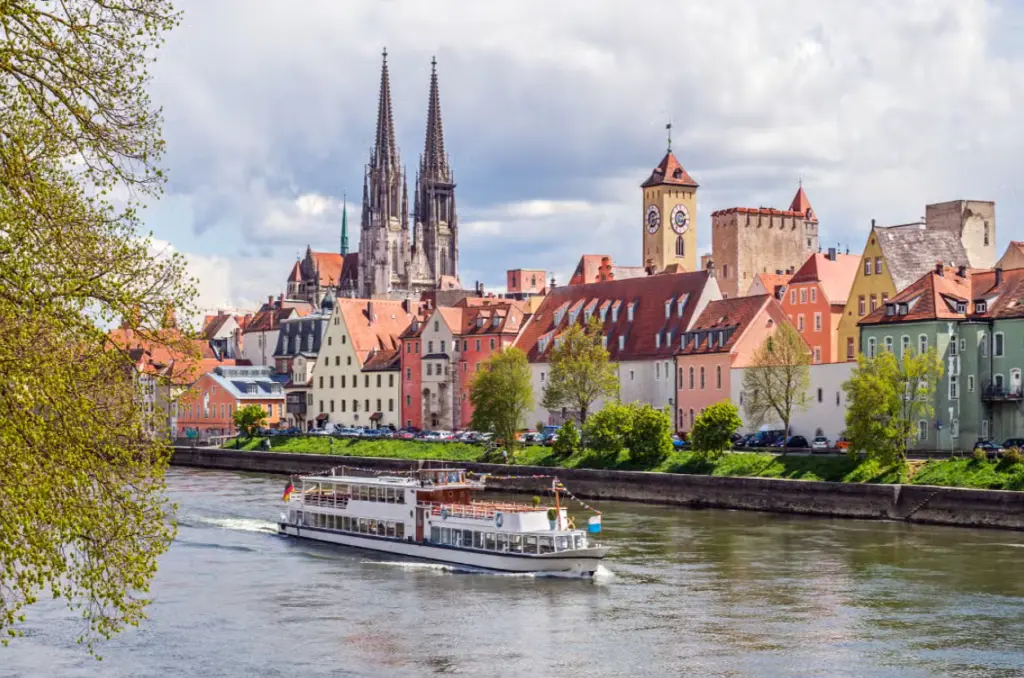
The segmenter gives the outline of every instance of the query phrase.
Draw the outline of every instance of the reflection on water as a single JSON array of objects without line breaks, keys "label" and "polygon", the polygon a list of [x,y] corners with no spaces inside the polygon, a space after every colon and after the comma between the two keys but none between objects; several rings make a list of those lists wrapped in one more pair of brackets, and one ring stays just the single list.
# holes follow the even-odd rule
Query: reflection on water
[{"label": "reflection on water", "polygon": [[72,643],[78,624],[56,605],[33,609],[27,637],[0,651],[0,676],[201,676],[426,675],[456,673],[475,676],[558,675],[876,676],[881,675],[1004,676],[1024,674],[1024,583],[1019,574],[1024,554],[1024,534],[875,522],[837,521],[740,512],[684,510],[604,502],[604,540],[615,548],[595,580],[469,573],[446,566],[382,558],[364,552],[277,537],[274,531],[282,486],[281,478],[175,469],[170,475],[170,493],[179,506],[179,538],[161,561],[149,623],[103,646],[104,661],[98,664]]}]

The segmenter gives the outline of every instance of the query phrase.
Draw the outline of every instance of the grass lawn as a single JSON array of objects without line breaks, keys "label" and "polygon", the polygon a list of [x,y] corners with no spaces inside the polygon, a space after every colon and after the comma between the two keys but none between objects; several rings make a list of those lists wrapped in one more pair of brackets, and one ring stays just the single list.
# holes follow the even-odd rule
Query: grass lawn
[{"label": "grass lawn", "polygon": [[[588,450],[576,453],[567,459],[559,459],[551,447],[534,446],[518,449],[517,464],[552,467],[639,470],[721,476],[779,478],[821,481],[889,484],[903,481],[913,484],[989,489],[1024,490],[1024,464],[1009,464],[1004,461],[964,459],[934,460],[918,463],[900,474],[896,468],[884,468],[877,461],[851,458],[847,456],[781,456],[758,453],[732,453],[714,461],[703,460],[693,453],[674,451],[652,469],[636,464],[624,450],[614,459]],[[325,436],[271,437],[272,451],[331,455],[415,459],[429,459],[458,462],[481,461],[485,450],[480,446],[462,443],[431,443],[407,440],[386,440],[336,439]],[[244,442],[241,449],[259,451],[262,438]],[[233,448],[234,442],[225,447]]]}]

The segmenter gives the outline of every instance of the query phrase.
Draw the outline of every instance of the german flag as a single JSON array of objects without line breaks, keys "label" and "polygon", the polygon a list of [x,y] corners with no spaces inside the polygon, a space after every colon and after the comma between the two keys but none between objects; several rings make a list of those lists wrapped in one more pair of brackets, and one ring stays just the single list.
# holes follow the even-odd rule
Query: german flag
[{"label": "german flag", "polygon": [[292,482],[289,482],[285,489],[281,500],[287,502],[291,495],[294,490],[294,486]]}]

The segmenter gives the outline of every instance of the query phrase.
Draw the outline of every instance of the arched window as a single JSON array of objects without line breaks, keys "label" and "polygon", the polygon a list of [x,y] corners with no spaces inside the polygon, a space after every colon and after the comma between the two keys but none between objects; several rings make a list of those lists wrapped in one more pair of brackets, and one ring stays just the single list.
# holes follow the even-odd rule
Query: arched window
[{"label": "arched window", "polygon": [[685,256],[685,242],[682,236],[677,236],[675,249],[676,253],[676,256],[681,257]]},{"label": "arched window", "polygon": [[[694,377],[695,373],[694,371],[694,367],[691,366],[689,369],[689,389],[694,390]],[[692,419],[692,414],[691,417]]]},{"label": "arched window", "polygon": [[692,428],[694,424],[695,420],[695,416],[694,411],[692,408],[689,411],[690,427]]},{"label": "arched window", "polygon": [[721,366],[716,366],[716,388],[720,390],[722,387],[722,370]]},{"label": "arched window", "polygon": [[440,265],[439,267],[441,275],[447,275],[448,271],[447,263],[448,253],[447,248],[442,248],[440,252]]}]

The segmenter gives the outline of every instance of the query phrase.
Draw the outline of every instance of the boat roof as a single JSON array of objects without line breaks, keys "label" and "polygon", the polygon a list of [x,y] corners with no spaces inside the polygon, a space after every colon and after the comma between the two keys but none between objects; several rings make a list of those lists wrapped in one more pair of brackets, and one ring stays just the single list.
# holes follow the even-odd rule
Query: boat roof
[{"label": "boat roof", "polygon": [[468,488],[479,488],[483,486],[483,481],[471,481],[466,478],[466,473],[465,469],[442,468],[440,469],[420,469],[409,472],[409,475],[378,475],[370,476],[346,474],[343,468],[341,474],[334,473],[300,476],[300,480],[305,483],[354,484],[411,488],[434,488],[438,487],[455,488],[463,487]]}]

